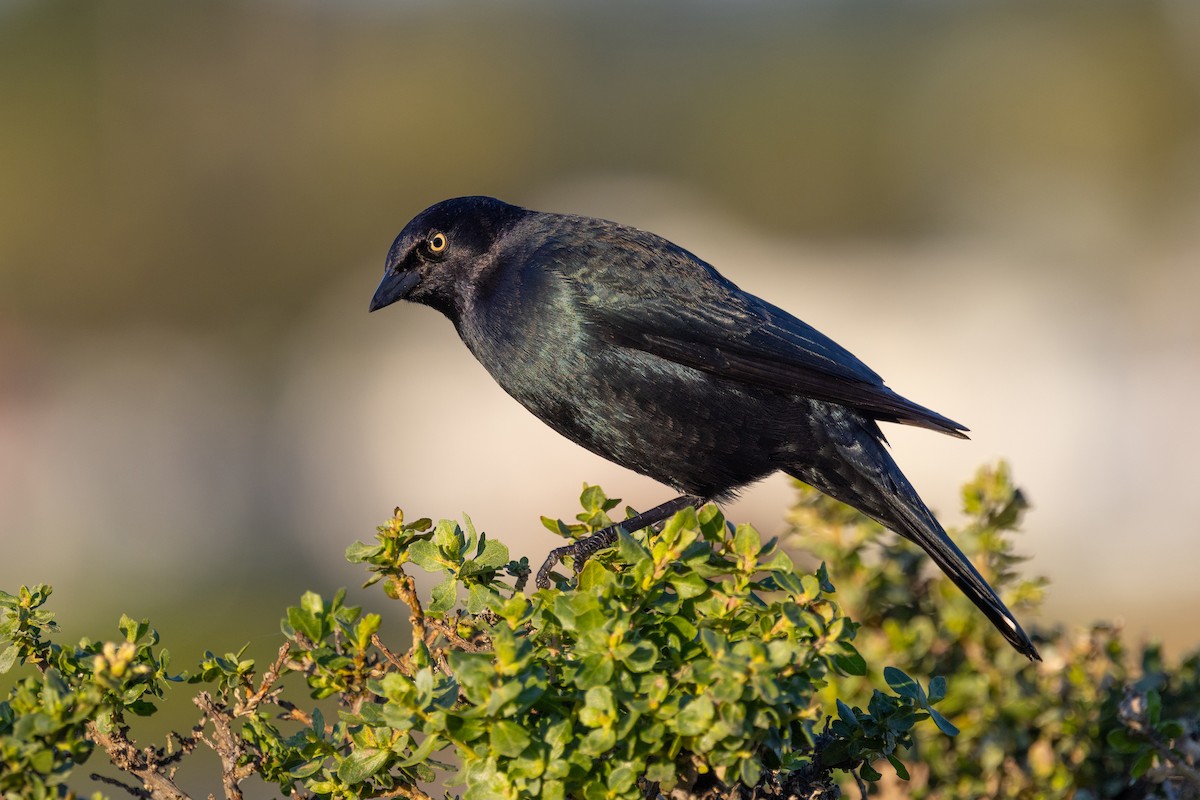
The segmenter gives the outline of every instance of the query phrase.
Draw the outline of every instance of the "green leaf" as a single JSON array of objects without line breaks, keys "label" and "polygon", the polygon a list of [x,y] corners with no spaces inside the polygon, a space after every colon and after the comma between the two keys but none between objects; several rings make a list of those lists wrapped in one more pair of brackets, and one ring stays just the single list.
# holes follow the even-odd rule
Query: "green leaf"
[{"label": "green leaf", "polygon": [[315,643],[319,643],[322,639],[322,626],[320,620],[310,612],[300,607],[289,607],[287,611],[287,624],[295,631],[302,634]]},{"label": "green leaf", "polygon": [[[300,606],[304,611],[314,616],[320,616],[324,614],[325,608],[322,596],[315,592],[307,591],[302,594]],[[335,606],[337,605],[335,597]]]},{"label": "green leaf", "polygon": [[622,560],[629,564],[635,570],[641,569],[647,572],[653,567],[651,555],[647,550],[622,528],[618,530],[618,552]]},{"label": "green leaf", "polygon": [[1150,768],[1153,764],[1155,756],[1154,751],[1148,749],[1135,763],[1131,769],[1130,774],[1133,779],[1141,778]]},{"label": "green leaf", "polygon": [[762,764],[757,758],[743,758],[739,764],[739,778],[742,783],[747,786],[752,787],[757,785],[761,777],[762,771]]},{"label": "green leaf", "polygon": [[698,630],[692,622],[683,616],[673,616],[664,621],[664,626],[678,634],[682,641],[687,642],[693,641],[698,636]]},{"label": "green leaf", "polygon": [[835,668],[848,675],[855,676],[865,676],[867,673],[867,665],[865,660],[856,650],[852,653],[835,655],[833,658]]},{"label": "green leaf", "polygon": [[6,673],[11,669],[15,662],[18,653],[18,649],[16,645],[11,645],[0,652],[0,674]]},{"label": "green leaf", "polygon": [[615,719],[616,711],[613,699],[612,689],[607,686],[594,686],[585,692],[585,707],[580,709],[579,716],[581,721],[589,727],[610,727]]},{"label": "green leaf", "polygon": [[1157,729],[1160,737],[1168,739],[1177,739],[1185,736],[1185,729],[1180,722],[1172,720],[1161,724]]},{"label": "green leaf", "polygon": [[136,715],[144,717],[149,717],[156,713],[157,708],[153,703],[143,700],[137,700],[126,704],[126,708],[131,711]]},{"label": "green leaf", "polygon": [[958,728],[954,725],[938,711],[929,707],[925,708],[934,722],[941,731],[948,736],[953,737],[957,736],[960,732]]},{"label": "green leaf", "polygon": [[714,708],[712,701],[704,694],[694,698],[684,706],[674,720],[676,729],[681,736],[698,736],[705,732],[713,720]]},{"label": "green leaf", "polygon": [[432,543],[437,547],[451,554],[456,555],[462,552],[465,542],[464,534],[456,522],[444,519],[439,521],[435,527],[432,539]]},{"label": "green leaf", "polygon": [[345,553],[345,559],[351,563],[361,563],[368,562],[382,554],[384,550],[384,546],[380,544],[368,544],[360,541],[356,541],[348,547]]},{"label": "green leaf", "polygon": [[47,775],[53,770],[54,764],[54,754],[52,750],[46,749],[41,749],[33,752],[28,758],[28,763],[32,770],[43,775]]},{"label": "green leaf", "polygon": [[690,571],[682,574],[670,574],[667,579],[681,600],[686,600],[700,596],[708,590],[708,583],[698,574]]},{"label": "green leaf", "polygon": [[314,707],[311,716],[312,723],[311,728],[318,737],[324,737],[325,733],[325,721],[320,708]]},{"label": "green leaf", "polygon": [[661,788],[669,791],[675,785],[676,779],[676,771],[675,764],[670,761],[657,761],[648,765],[645,772],[645,777],[648,782],[661,784]]},{"label": "green leaf", "polygon": [[501,599],[495,590],[488,586],[473,582],[469,585],[466,609],[468,614],[477,615],[482,613],[494,605],[499,606]]},{"label": "green leaf", "polygon": [[929,684],[928,699],[930,705],[938,703],[946,696],[947,686],[944,676],[935,676]]},{"label": "green leaf", "polygon": [[755,560],[762,548],[761,539],[758,532],[751,525],[742,524],[737,526],[733,540],[733,549],[736,554],[747,560]]},{"label": "green leaf", "polygon": [[1149,690],[1146,694],[1146,705],[1147,717],[1150,725],[1156,727],[1160,720],[1162,705],[1160,693],[1156,690]]},{"label": "green leaf", "polygon": [[658,650],[648,642],[640,642],[633,646],[632,650],[623,656],[621,660],[632,673],[638,674],[646,672],[653,668],[658,659]]},{"label": "green leaf", "polygon": [[609,653],[595,653],[583,658],[578,669],[575,674],[574,682],[577,687],[584,690],[608,684],[612,677],[614,669],[614,661]]},{"label": "green leaf", "polygon": [[779,549],[774,551],[769,559],[759,565],[759,569],[770,572],[790,572],[794,570],[795,566],[793,560],[786,551]]},{"label": "green leaf", "polygon": [[311,776],[317,773],[321,768],[324,762],[324,757],[299,764],[288,771],[288,775],[297,779],[303,779]]},{"label": "green leaf", "polygon": [[1120,728],[1110,731],[1107,737],[1107,741],[1110,746],[1119,753],[1130,754],[1139,752],[1146,747],[1146,743],[1142,740],[1131,736],[1126,729]]},{"label": "green leaf", "polygon": [[628,764],[620,764],[613,769],[609,774],[607,784],[608,788],[614,792],[623,793],[632,788],[638,776]]},{"label": "green leaf", "polygon": [[496,570],[508,563],[509,559],[509,550],[504,544],[497,540],[487,539],[484,543],[482,552],[470,562],[475,571]]},{"label": "green leaf", "polygon": [[426,608],[427,612],[435,614],[443,614],[453,608],[457,599],[457,580],[452,576],[448,576],[431,590],[431,600]]},{"label": "green leaf", "polygon": [[898,777],[906,781],[910,780],[910,774],[901,760],[893,754],[888,754],[887,759],[896,772]]},{"label": "green leaf", "polygon": [[563,521],[543,516],[540,518],[544,527],[551,531],[565,538],[571,538],[571,530]]},{"label": "green leaf", "polygon": [[372,636],[377,633],[382,623],[382,619],[380,615],[376,613],[370,613],[363,616],[355,628],[355,642],[360,650],[365,650],[370,643]]},{"label": "green leaf", "polygon": [[828,575],[828,570],[826,564],[822,562],[815,573],[823,592],[828,593],[833,593],[836,591],[834,586],[830,581]]},{"label": "green leaf", "polygon": [[131,618],[126,615],[122,614],[118,627],[125,634],[127,642],[135,643],[143,637],[148,632],[149,628],[148,620],[137,621]]},{"label": "green leaf", "polygon": [[603,490],[599,486],[589,485],[585,484],[582,492],[580,496],[580,503],[582,508],[590,514],[601,512],[613,507],[613,505],[606,505],[608,500]]},{"label": "green leaf", "polygon": [[714,503],[709,503],[697,510],[697,520],[704,538],[710,541],[719,541],[724,537],[726,521],[718,506]]},{"label": "green leaf", "polygon": [[507,720],[499,720],[492,723],[489,732],[489,741],[493,750],[499,754],[511,758],[518,757],[530,743],[530,737],[521,726],[514,722]]},{"label": "green leaf", "polygon": [[387,750],[365,748],[352,752],[339,766],[337,771],[338,779],[347,784],[360,783],[368,779],[384,766],[390,754]]},{"label": "green leaf", "polygon": [[466,527],[465,538],[465,543],[467,550],[475,547],[477,542],[482,547],[481,538],[470,517],[464,513],[463,518]]},{"label": "green leaf", "polygon": [[411,545],[407,551],[411,561],[427,572],[437,572],[447,568],[437,544],[429,540],[419,540]]},{"label": "green leaf", "polygon": [[403,768],[408,768],[416,765],[425,763],[433,752],[446,744],[439,735],[428,734],[420,745],[414,750],[410,756],[398,762],[396,766]]},{"label": "green leaf", "polygon": [[417,705],[422,708],[427,706],[433,701],[434,687],[434,678],[432,668],[427,667],[417,671],[414,677],[413,681],[417,694]]},{"label": "green leaf", "polygon": [[617,738],[614,727],[606,727],[593,729],[579,741],[579,752],[586,756],[598,757],[606,753],[615,746]]},{"label": "green leaf", "polygon": [[919,705],[923,707],[928,705],[925,694],[919,683],[897,668],[889,666],[884,668],[884,676],[887,683],[898,695],[912,699]]}]

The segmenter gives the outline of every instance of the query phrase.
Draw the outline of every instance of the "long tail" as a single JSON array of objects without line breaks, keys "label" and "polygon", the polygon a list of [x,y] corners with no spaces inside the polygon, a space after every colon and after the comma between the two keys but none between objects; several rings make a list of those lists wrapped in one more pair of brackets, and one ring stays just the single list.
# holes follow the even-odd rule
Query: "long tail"
[{"label": "long tail", "polygon": [[921,500],[912,491],[909,503],[898,509],[891,520],[877,518],[881,523],[919,545],[952,581],[981,610],[1004,637],[1016,650],[1030,659],[1040,661],[1040,656],[1034,645],[1010,611],[987,582],[946,533]]},{"label": "long tail", "polygon": [[[852,439],[841,442],[831,441],[841,457],[837,465],[829,464],[829,468],[804,466],[785,471],[826,494],[857,509],[921,547],[950,579],[987,617],[1008,642],[1019,652],[1032,660],[1041,660],[1037,649],[1011,613],[992,588],[949,537],[896,465],[882,443],[865,431],[859,431]],[[833,440],[840,439],[839,433],[851,433],[845,430],[838,432],[829,431]]]}]

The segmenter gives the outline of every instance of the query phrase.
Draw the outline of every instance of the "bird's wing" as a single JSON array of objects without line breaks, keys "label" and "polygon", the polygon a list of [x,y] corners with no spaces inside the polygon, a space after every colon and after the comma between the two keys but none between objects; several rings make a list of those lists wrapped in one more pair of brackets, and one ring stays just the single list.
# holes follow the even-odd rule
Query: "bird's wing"
[{"label": "bird's wing", "polygon": [[627,268],[618,273],[607,257],[590,259],[581,284],[580,305],[590,325],[612,343],[642,351],[732,381],[777,390],[852,407],[876,419],[925,427],[963,438],[966,427],[902,397],[885,386],[880,376],[836,342],[788,313],[736,287],[707,264],[672,244],[665,253],[660,239],[655,247],[646,247],[646,258],[632,283]]}]

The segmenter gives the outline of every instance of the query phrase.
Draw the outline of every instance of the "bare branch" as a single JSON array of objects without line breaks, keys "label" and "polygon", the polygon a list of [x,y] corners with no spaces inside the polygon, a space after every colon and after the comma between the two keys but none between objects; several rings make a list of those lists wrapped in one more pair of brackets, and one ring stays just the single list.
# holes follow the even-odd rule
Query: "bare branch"
[{"label": "bare branch", "polygon": [[93,720],[86,724],[87,737],[105,752],[114,766],[140,780],[145,788],[140,790],[109,778],[92,776],[99,780],[120,786],[136,796],[158,800],[192,800],[174,782],[171,775],[163,772],[164,765],[177,759],[176,755],[164,756],[154,748],[138,749],[127,739],[127,727],[118,726],[114,732],[104,733]]},{"label": "bare branch", "polygon": [[249,695],[234,708],[234,716],[245,716],[253,713],[261,702],[276,690],[275,684],[286,662],[291,646],[289,642],[285,642],[280,648],[275,661],[264,674],[258,690]]},{"label": "bare branch", "polygon": [[257,765],[253,762],[240,765],[238,763],[246,753],[244,742],[231,730],[230,723],[234,717],[224,708],[215,703],[208,692],[201,692],[193,701],[213,724],[213,736],[211,741],[201,734],[199,738],[217,753],[222,763],[222,783],[226,800],[242,800],[243,796],[240,786],[241,782],[254,773]]},{"label": "bare branch", "polygon": [[446,621],[438,619],[430,619],[426,621],[427,627],[432,629],[460,649],[466,652],[486,652],[491,650],[490,643],[482,643],[469,640],[459,635]]},{"label": "bare branch", "polygon": [[384,656],[393,667],[408,677],[412,677],[406,664],[402,663],[402,658],[398,656],[385,645],[378,634],[373,634],[371,639],[372,643]]},{"label": "bare branch", "polygon": [[405,800],[433,800],[433,798],[416,787],[398,787],[389,792],[384,794],[376,795],[374,800],[389,800],[392,798],[405,798]]},{"label": "bare branch", "polygon": [[91,773],[89,777],[94,781],[111,785],[119,788],[136,797],[148,800],[152,800],[153,796],[144,789],[132,786],[114,778],[96,773]]},{"label": "bare branch", "polygon": [[[392,587],[395,593],[411,610],[409,620],[412,627],[414,643],[419,641],[426,642],[428,634],[425,618],[421,602],[416,593],[415,582],[411,575],[393,576]],[[411,665],[407,666],[406,674],[412,675]],[[408,660],[406,656],[403,661],[408,665]]]}]

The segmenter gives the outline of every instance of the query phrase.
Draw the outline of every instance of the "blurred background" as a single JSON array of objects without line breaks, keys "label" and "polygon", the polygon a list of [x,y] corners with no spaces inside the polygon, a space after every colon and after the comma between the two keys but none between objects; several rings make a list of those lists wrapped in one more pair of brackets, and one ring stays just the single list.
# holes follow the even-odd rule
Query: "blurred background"
[{"label": "blurred background", "polygon": [[[553,544],[537,517],[574,515],[583,480],[644,509],[668,498],[669,490],[590,455],[547,429],[498,389],[435,312],[408,304],[366,314],[391,238],[423,207],[450,196],[483,193],[535,208],[603,216],[662,233],[850,348],[901,393],[972,427],[971,442],[889,427],[896,459],[948,524],[959,520],[958,488],[980,464],[1007,457],[1034,504],[1018,546],[1052,583],[1042,623],[1121,619],[1132,637],[1162,639],[1175,653],[1200,643],[1200,497],[1196,409],[1200,376],[1200,6],[1190,0],[1057,0],[1043,3],[838,0],[799,2],[385,2],[377,0],[181,3],[0,0],[0,588],[50,581],[69,635],[115,635],[119,613],[152,617],[183,668],[207,646],[269,656],[279,644],[278,616],[301,592],[362,583],[342,553],[402,505],[409,517],[463,514],[537,564]],[[728,513],[777,534],[791,491],[780,476],[747,490]]]}]

